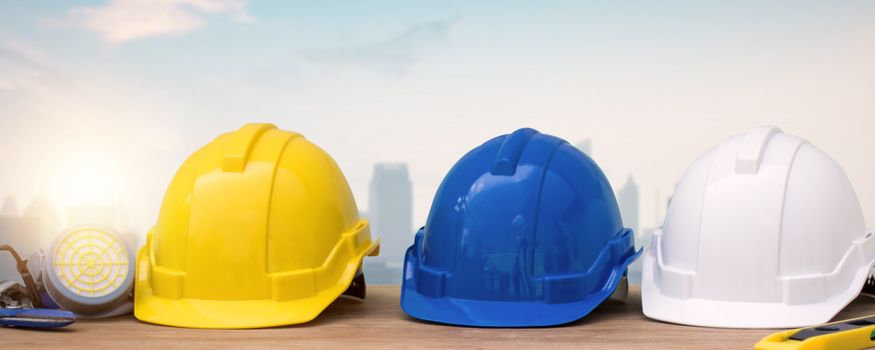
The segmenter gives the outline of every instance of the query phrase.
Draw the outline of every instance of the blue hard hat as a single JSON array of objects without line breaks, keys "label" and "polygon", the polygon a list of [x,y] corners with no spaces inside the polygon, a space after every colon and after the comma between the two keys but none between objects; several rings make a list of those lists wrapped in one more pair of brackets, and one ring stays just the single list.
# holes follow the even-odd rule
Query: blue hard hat
[{"label": "blue hard hat", "polygon": [[407,314],[419,319],[449,324],[492,327],[521,327],[558,325],[580,319],[613,294],[624,277],[628,266],[641,252],[635,250],[632,230],[623,227],[617,203],[609,182],[594,161],[562,139],[526,128],[490,140],[466,154],[449,172],[436,193],[426,225],[416,233],[413,245],[406,251],[400,305]]}]

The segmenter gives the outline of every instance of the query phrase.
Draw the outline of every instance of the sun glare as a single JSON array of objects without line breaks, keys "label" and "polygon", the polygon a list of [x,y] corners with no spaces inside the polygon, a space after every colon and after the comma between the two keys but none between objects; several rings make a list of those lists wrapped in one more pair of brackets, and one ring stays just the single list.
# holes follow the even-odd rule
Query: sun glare
[{"label": "sun glare", "polygon": [[80,153],[74,156],[68,156],[62,159],[56,178],[54,191],[63,205],[68,206],[72,205],[95,204],[109,205],[113,203],[118,199],[116,195],[118,179],[117,173],[114,169],[114,161],[111,156],[103,154]]}]

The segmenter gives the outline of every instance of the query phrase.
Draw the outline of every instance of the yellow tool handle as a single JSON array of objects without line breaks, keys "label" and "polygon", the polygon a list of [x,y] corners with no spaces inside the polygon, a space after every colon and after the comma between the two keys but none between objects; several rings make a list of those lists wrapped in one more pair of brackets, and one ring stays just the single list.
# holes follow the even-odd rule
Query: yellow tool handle
[{"label": "yellow tool handle", "polygon": [[774,333],[762,339],[753,347],[757,350],[854,350],[875,347],[875,315],[825,324],[817,326]]}]

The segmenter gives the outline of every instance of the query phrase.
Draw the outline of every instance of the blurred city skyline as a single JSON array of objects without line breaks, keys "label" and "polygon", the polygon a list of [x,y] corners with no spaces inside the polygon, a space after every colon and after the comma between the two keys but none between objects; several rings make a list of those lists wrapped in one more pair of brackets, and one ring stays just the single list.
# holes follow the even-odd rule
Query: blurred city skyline
[{"label": "blurred city skyline", "polygon": [[299,2],[228,0],[175,0],[171,1],[103,0],[52,2],[0,0],[0,198],[15,197],[19,213],[37,198],[51,204],[64,222],[67,207],[92,205],[123,207],[128,227],[142,236],[155,223],[165,190],[183,160],[221,133],[232,131],[249,122],[269,122],[304,135],[334,157],[349,182],[361,211],[369,212],[373,166],[378,163],[404,163],[411,181],[412,230],[425,222],[434,192],[449,168],[464,153],[488,139],[526,126],[561,137],[591,152],[617,192],[626,185],[632,173],[638,194],[638,226],[641,233],[660,225],[668,199],[685,168],[704,152],[727,138],[766,124],[807,139],[835,159],[845,170],[856,191],[869,225],[875,225],[875,167],[870,151],[875,148],[875,68],[875,2],[746,1],[727,3],[694,1],[599,3],[565,1]]},{"label": "blurred city skyline", "polygon": [[[38,197],[24,207],[20,207],[16,198],[11,196],[6,196],[0,205],[0,244],[10,244],[25,260],[39,250],[49,252],[55,239],[67,230],[77,227],[94,226],[108,229],[118,235],[133,255],[145,238],[145,234],[132,229],[127,220],[124,207],[117,205],[101,205],[87,204],[75,205],[65,208],[58,208],[43,197]],[[0,252],[0,280],[15,280],[22,283],[11,255]]]},{"label": "blurred city skyline", "polygon": [[[370,221],[372,234],[381,239],[381,255],[364,260],[364,270],[366,277],[371,283],[382,284],[401,284],[404,253],[413,240],[417,228],[426,225],[426,221],[412,223],[412,193],[413,183],[408,172],[408,163],[376,163],[374,167],[372,178],[370,182],[368,210],[361,213]],[[653,228],[647,229],[648,234],[639,231],[639,192],[633,175],[629,174],[625,183],[620,188],[614,187],[624,226],[634,230],[638,248],[648,244]],[[586,139],[573,145],[587,155],[593,157],[591,139]],[[640,262],[636,262],[630,269],[629,277],[632,283],[640,283]],[[460,158],[465,154],[459,154]]]},{"label": "blurred city skyline", "polygon": [[[369,220],[372,234],[381,239],[381,252],[380,256],[364,259],[364,270],[369,282],[377,284],[397,284],[401,282],[404,252],[411,243],[417,227],[425,225],[425,221],[413,223],[413,182],[408,171],[408,163],[374,163],[368,196],[369,202],[361,214]],[[145,232],[139,232],[129,224],[125,208],[120,204],[103,205],[85,204],[75,205],[59,210],[43,197],[37,197],[21,211],[16,197],[6,196],[0,206],[0,244],[11,244],[18,249],[20,254],[27,256],[39,249],[49,250],[52,242],[62,231],[72,227],[94,225],[107,228],[122,236],[133,254],[145,240]],[[633,177],[630,173],[623,187],[614,188],[625,226],[633,229],[636,234],[636,243],[640,248],[650,239],[639,234],[639,193]],[[0,279],[19,279],[13,265],[4,263],[0,268]],[[575,145],[592,158],[592,141],[587,139]],[[640,277],[640,264],[635,264],[630,272],[630,281],[637,283]]]}]

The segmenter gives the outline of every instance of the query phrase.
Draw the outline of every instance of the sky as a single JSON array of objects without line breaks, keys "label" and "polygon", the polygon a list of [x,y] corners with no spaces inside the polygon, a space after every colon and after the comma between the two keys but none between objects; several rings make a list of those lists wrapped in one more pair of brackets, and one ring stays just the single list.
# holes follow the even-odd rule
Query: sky
[{"label": "sky", "polygon": [[528,126],[575,143],[590,138],[594,157],[617,190],[633,175],[641,191],[641,227],[660,226],[667,198],[688,165],[709,148],[731,136],[761,125],[776,125],[788,133],[804,137],[841,163],[856,190],[869,226],[875,225],[875,19],[875,1],[627,1],[617,2],[545,1],[372,1],[118,0],[45,2],[0,0],[0,196],[14,196],[22,207],[38,196],[46,196],[60,208],[81,202],[113,203],[123,206],[134,229],[144,233],[155,222],[164,191],[179,165],[188,155],[223,132],[235,130],[247,122],[271,122],[284,129],[299,132],[331,154],[347,176],[361,210],[366,211],[369,182],[376,162],[408,162],[414,187],[414,226],[424,224],[434,192],[447,171],[462,154],[492,137]]}]

